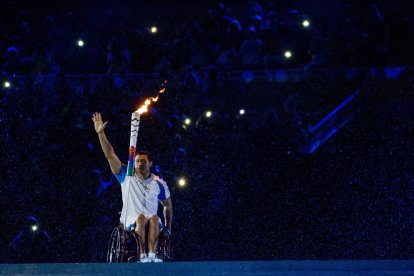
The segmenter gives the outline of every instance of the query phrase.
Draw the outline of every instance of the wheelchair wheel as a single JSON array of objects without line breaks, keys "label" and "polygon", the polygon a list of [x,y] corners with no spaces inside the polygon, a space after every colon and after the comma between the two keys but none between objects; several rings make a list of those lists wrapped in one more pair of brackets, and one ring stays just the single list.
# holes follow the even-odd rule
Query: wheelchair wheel
[{"label": "wheelchair wheel", "polygon": [[164,262],[169,262],[173,261],[173,258],[171,245],[171,241],[170,237],[164,234],[164,232],[161,232],[158,244],[158,254]]},{"label": "wheelchair wheel", "polygon": [[107,255],[107,262],[110,263],[115,263],[122,262],[123,260],[123,254],[121,246],[122,242],[122,235],[123,229],[119,226],[112,231],[110,239],[108,246]]},{"label": "wheelchair wheel", "polygon": [[107,256],[107,263],[130,262],[136,262],[140,260],[140,248],[138,239],[133,232],[125,231],[122,225],[120,225],[114,229],[111,234],[110,240],[108,245]]},{"label": "wheelchair wheel", "polygon": [[133,231],[131,232],[126,232],[125,239],[125,258],[126,262],[139,262],[140,260],[140,247],[139,238],[135,235]]}]

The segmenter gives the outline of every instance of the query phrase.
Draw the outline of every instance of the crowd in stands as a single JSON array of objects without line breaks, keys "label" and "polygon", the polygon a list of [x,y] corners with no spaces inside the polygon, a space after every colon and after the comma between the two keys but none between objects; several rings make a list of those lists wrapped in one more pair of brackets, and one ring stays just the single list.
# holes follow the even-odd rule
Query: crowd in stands
[{"label": "crowd in stands", "polygon": [[[411,49],[413,44],[412,20],[401,15],[402,11],[385,3],[348,1],[338,4],[342,14],[333,20],[328,14],[303,14],[299,8],[285,8],[281,1],[250,1],[239,3],[212,3],[209,9],[195,14],[188,12],[195,7],[181,3],[180,12],[173,16],[172,12],[167,16],[163,14],[158,17],[158,33],[151,33],[150,26],[143,26],[139,18],[125,17],[115,10],[100,8],[106,12],[87,13],[86,8],[42,9],[24,9],[17,5],[8,7],[8,13],[0,22],[1,35],[0,40],[0,61],[2,73],[8,75],[38,72],[44,74],[62,71],[73,73],[98,73],[157,72],[165,76],[186,70],[197,72],[205,70],[206,66],[213,65],[235,69],[269,69],[310,66],[322,67],[349,66],[388,66],[412,64],[414,60]],[[286,50],[291,51],[293,57],[288,60],[283,56]],[[85,47],[78,47],[75,42],[79,39],[84,39]],[[303,26],[306,19],[310,26]],[[99,4],[95,9],[99,10]]]},{"label": "crowd in stands", "polygon": [[[155,164],[153,170],[167,181],[171,191],[174,209],[173,243],[176,260],[354,259],[413,258],[413,155],[410,140],[414,123],[408,119],[413,106],[413,72],[407,69],[393,79],[367,74],[350,78],[325,74],[331,67],[411,65],[410,41],[400,44],[403,34],[410,38],[409,26],[392,11],[380,10],[379,5],[347,3],[346,16],[331,28],[324,16],[311,18],[312,29],[303,29],[301,23],[305,17],[297,9],[281,15],[278,4],[249,2],[246,18],[237,17],[227,3],[214,6],[198,19],[189,17],[159,28],[159,33],[153,35],[131,23],[111,26],[112,18],[102,18],[100,32],[88,35],[97,39],[90,48],[74,48],[71,41],[88,20],[73,20],[66,14],[50,13],[38,20],[30,11],[22,11],[10,22],[0,20],[0,62],[4,80],[11,80],[11,88],[1,87],[0,110],[1,199],[0,206],[3,227],[0,242],[0,262],[104,262],[109,234],[119,222],[119,212],[122,206],[120,188],[110,171],[93,128],[91,114],[98,110],[108,122],[107,135],[124,164],[128,155],[130,114],[146,98],[155,94],[166,79],[166,91],[142,119],[137,147],[151,151]],[[300,150],[311,141],[312,128],[360,87],[362,92],[347,105],[345,125],[313,154]],[[277,82],[264,78],[247,81],[235,71],[305,67],[310,70],[326,68],[322,73],[316,71],[304,80]],[[294,59],[284,60],[283,48],[293,49]],[[339,125],[339,114],[324,132],[329,133]],[[183,175],[188,181],[187,187],[179,187],[176,182]],[[30,229],[37,220],[40,231]],[[206,111],[212,111],[212,117],[205,117]],[[187,125],[183,122],[187,117],[192,121]]]}]

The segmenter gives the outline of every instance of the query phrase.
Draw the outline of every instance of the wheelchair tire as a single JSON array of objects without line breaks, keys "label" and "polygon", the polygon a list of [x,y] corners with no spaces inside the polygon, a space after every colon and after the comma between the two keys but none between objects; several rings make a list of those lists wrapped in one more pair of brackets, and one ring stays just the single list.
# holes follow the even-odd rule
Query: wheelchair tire
[{"label": "wheelchair tire", "polygon": [[108,246],[107,255],[107,262],[110,263],[114,263],[123,262],[123,257],[124,253],[122,248],[123,244],[122,239],[122,235],[123,231],[121,227],[118,226],[112,231],[110,239]]},{"label": "wheelchair tire", "polygon": [[173,257],[172,253],[171,242],[170,237],[167,236],[162,234],[162,235],[159,240],[158,247],[159,247],[158,250],[160,256],[164,263],[165,262],[169,262],[173,261]]},{"label": "wheelchair tire", "polygon": [[107,252],[107,263],[133,262],[140,262],[140,246],[139,239],[135,236],[134,232],[126,232],[121,224],[112,231],[109,242]]}]

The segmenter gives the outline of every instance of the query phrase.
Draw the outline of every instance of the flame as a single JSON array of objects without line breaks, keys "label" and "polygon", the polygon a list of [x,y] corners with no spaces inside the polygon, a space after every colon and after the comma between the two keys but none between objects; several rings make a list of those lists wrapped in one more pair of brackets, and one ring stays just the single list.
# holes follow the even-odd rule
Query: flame
[{"label": "flame", "polygon": [[139,113],[140,115],[148,111],[148,108],[152,101],[153,102],[157,102],[158,98],[158,96],[156,97],[151,97],[146,99],[143,105],[136,110],[135,112]]},{"label": "flame", "polygon": [[[148,108],[152,102],[157,102],[159,97],[158,95],[156,97],[152,97],[148,98],[144,101],[144,104],[139,107],[135,112],[139,113],[140,115],[148,111]],[[160,89],[158,94],[160,94],[164,92],[166,89],[165,85],[167,84],[167,80],[166,79],[162,85],[164,87]]]}]

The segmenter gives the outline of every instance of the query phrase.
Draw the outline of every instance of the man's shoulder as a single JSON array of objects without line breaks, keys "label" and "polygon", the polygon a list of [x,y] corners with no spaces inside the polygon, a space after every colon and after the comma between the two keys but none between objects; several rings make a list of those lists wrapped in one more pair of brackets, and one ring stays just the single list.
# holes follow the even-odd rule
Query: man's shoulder
[{"label": "man's shoulder", "polygon": [[120,184],[122,184],[125,180],[127,178],[126,171],[127,169],[125,168],[127,167],[122,164],[121,165],[120,169],[118,173],[113,173],[113,174]]},{"label": "man's shoulder", "polygon": [[165,181],[160,177],[157,175],[153,173],[152,174],[152,180],[157,182],[161,184],[167,185],[166,182],[167,181]]},{"label": "man's shoulder", "polygon": [[170,192],[167,183],[161,178],[158,175],[152,174],[152,178],[153,182],[157,188],[158,192],[159,192],[158,196],[158,200],[162,200],[161,201],[168,199],[170,196]]}]

